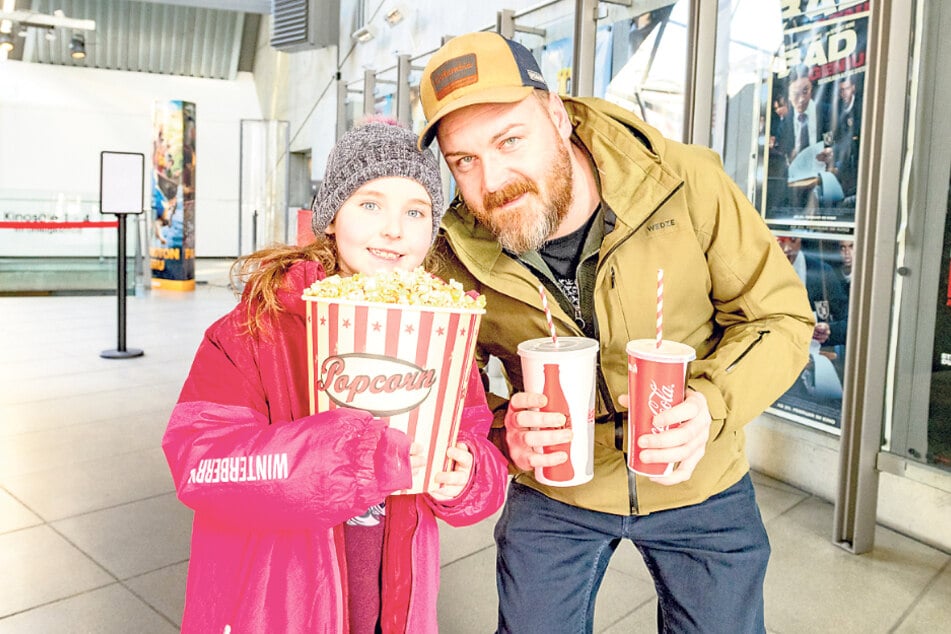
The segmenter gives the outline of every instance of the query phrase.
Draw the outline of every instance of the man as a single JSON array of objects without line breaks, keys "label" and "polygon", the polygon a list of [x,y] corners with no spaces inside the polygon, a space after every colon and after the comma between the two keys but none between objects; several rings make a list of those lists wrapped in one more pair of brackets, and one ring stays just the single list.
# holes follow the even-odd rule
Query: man
[{"label": "man", "polygon": [[862,107],[856,77],[852,75],[846,75],[838,81],[838,102],[833,112],[832,147],[823,149],[817,158],[826,163],[828,171],[836,175],[844,193],[843,206],[854,207],[856,192]]},{"label": "man", "polygon": [[[761,219],[708,150],[671,142],[624,109],[597,99],[563,99],[549,92],[529,50],[492,32],[455,37],[431,57],[421,79],[421,98],[428,121],[420,136],[421,147],[436,139],[460,190],[442,225],[447,274],[486,295],[488,307],[479,336],[480,354],[498,357],[516,393],[497,410],[496,430],[514,475],[496,532],[498,551],[499,632],[591,632],[596,595],[611,555],[621,539],[632,539],[645,559],[659,589],[658,618],[660,631],[764,632],[762,589],[769,549],[748,473],[742,427],[788,388],[804,364],[813,322],[804,290]],[[593,479],[584,485],[556,488],[535,481],[533,468],[564,463],[565,453],[540,454],[540,449],[570,439],[563,415],[536,411],[546,403],[543,394],[524,393],[517,344],[548,333],[537,287],[544,283],[557,332],[600,340]],[[696,348],[697,360],[690,365],[686,401],[656,416],[654,425],[683,424],[639,441],[643,461],[679,463],[669,476],[648,479],[628,472],[623,451],[627,400],[627,340],[655,336],[656,269],[665,273],[664,336]]]},{"label": "man", "polygon": [[854,247],[854,240],[842,240],[839,244],[841,263],[839,270],[841,276],[844,282],[846,293],[850,291],[853,267]]},{"label": "man", "polygon": [[816,324],[812,338],[823,346],[844,345],[846,338],[849,299],[843,276],[839,274],[823,258],[807,253],[803,250],[802,237],[779,236],[776,240],[806,288],[808,297],[816,316]]},{"label": "man", "polygon": [[779,148],[791,162],[799,152],[823,139],[824,133],[828,131],[828,107],[824,104],[818,104],[813,98],[814,86],[807,66],[794,66],[787,77],[787,89],[788,103],[792,105],[791,113],[783,118],[779,127],[777,142]]}]

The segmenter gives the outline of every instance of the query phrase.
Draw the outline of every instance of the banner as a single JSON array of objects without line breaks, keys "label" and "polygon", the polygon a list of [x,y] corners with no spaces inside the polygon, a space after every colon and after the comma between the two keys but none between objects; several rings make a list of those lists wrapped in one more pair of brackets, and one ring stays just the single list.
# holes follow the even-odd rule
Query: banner
[{"label": "banner", "polygon": [[194,290],[194,215],[196,148],[195,104],[182,101],[156,102],[153,112],[153,145],[151,179],[151,210],[150,255],[153,287],[177,290]]},{"label": "banner", "polygon": [[763,214],[768,224],[777,229],[850,234],[854,233],[858,158],[861,139],[861,120],[867,57],[869,1],[803,0],[799,2],[785,2],[783,10],[783,43],[774,60],[770,76],[771,112],[767,119],[768,150],[766,154]]}]

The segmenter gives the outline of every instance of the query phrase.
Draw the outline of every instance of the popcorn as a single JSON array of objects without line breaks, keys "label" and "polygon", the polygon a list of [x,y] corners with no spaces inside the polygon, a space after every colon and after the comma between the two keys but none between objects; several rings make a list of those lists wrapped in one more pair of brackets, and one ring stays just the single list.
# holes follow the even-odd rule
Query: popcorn
[{"label": "popcorn", "polygon": [[304,296],[328,299],[413,306],[420,307],[480,310],[485,308],[485,297],[474,292],[467,293],[459,282],[450,279],[448,284],[419,267],[412,271],[395,270],[371,275],[357,273],[348,277],[334,275],[314,283],[304,291]]}]

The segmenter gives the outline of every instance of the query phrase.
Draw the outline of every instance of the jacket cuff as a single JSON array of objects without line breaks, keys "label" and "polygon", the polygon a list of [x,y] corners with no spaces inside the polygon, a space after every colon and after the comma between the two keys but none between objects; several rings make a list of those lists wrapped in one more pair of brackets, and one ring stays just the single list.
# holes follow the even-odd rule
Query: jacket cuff
[{"label": "jacket cuff", "polygon": [[711,417],[711,426],[710,441],[716,439],[724,428],[727,415],[727,407],[722,393],[716,385],[707,379],[698,377],[689,379],[686,384],[688,388],[700,393],[705,397]]}]

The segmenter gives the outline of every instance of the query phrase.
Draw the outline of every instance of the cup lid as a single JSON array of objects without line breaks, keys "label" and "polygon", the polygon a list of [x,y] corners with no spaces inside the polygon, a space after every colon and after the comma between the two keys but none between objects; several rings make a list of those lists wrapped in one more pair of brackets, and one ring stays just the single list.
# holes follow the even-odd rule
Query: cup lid
[{"label": "cup lid", "polygon": [[647,359],[670,362],[674,361],[681,362],[694,360],[697,356],[694,348],[684,343],[663,339],[660,348],[657,347],[655,339],[640,339],[630,341],[626,346],[626,352],[630,355],[636,353]]},{"label": "cup lid", "polygon": [[580,354],[599,351],[599,341],[584,337],[569,337],[558,337],[556,342],[550,337],[538,338],[524,341],[518,344],[518,355],[523,356],[532,356],[536,354],[544,355],[573,353]]}]

